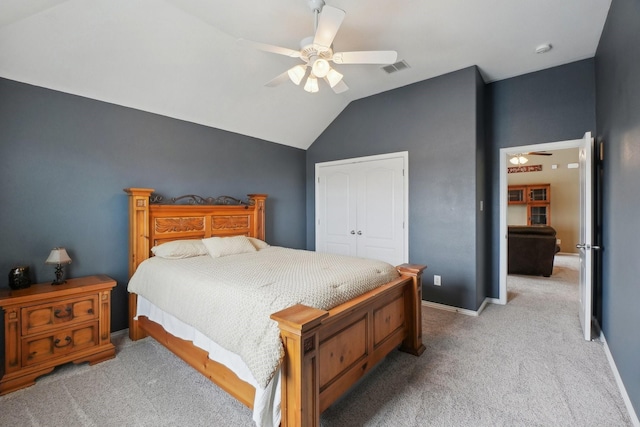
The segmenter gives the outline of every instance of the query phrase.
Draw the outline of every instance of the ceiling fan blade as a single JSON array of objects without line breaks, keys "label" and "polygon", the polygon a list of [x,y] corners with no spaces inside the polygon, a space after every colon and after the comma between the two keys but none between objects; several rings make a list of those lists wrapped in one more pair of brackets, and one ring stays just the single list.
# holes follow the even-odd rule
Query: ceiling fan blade
[{"label": "ceiling fan blade", "polygon": [[354,52],[342,52],[334,53],[332,60],[338,64],[391,64],[397,61],[397,51],[356,51]]},{"label": "ceiling fan blade", "polygon": [[553,153],[543,152],[529,152],[524,154],[531,155],[550,156],[553,155],[551,154]]},{"label": "ceiling fan blade", "polygon": [[313,43],[315,48],[319,51],[324,51],[330,49],[334,39],[345,16],[345,12],[343,10],[333,7],[325,5],[322,9],[322,11],[319,15],[317,27]]},{"label": "ceiling fan blade", "polygon": [[286,56],[297,58],[301,56],[300,51],[268,44],[253,41],[244,39],[238,39],[237,42],[242,45],[251,47],[260,50],[267,52],[274,53]]},{"label": "ceiling fan blade", "polygon": [[289,78],[288,71],[285,71],[265,84],[265,86],[270,87],[274,87],[279,85],[289,80]]},{"label": "ceiling fan blade", "polygon": [[348,90],[349,89],[347,85],[345,84],[343,80],[341,80],[331,89],[337,94],[342,93]]}]

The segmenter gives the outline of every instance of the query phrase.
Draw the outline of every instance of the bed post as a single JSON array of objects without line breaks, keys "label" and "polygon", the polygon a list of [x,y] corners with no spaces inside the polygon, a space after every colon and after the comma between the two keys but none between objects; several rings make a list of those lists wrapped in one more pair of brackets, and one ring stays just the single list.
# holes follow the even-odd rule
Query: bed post
[{"label": "bed post", "polygon": [[[150,252],[149,231],[149,198],[154,189],[142,188],[128,188],[123,190],[128,194],[129,200],[129,278],[131,277],[140,263],[149,257]],[[137,303],[137,295],[133,294],[129,294],[129,333],[130,339],[134,341],[145,337],[147,335],[138,327],[138,321],[134,319],[136,313]]]},{"label": "bed post", "polygon": [[254,232],[254,237],[264,241],[265,239],[265,203],[267,196],[266,194],[248,194],[248,198],[255,203],[256,209],[254,220],[253,228]]},{"label": "bed post", "polygon": [[422,265],[408,264],[403,264],[397,267],[399,273],[403,276],[412,278],[412,285],[405,290],[405,312],[408,316],[408,326],[407,336],[401,345],[400,350],[419,357],[426,349],[422,341],[422,321],[421,316],[422,294],[422,282],[421,278],[426,266]]},{"label": "bed post", "polygon": [[319,342],[319,327],[322,320],[330,314],[326,311],[317,309],[298,304],[271,315],[272,319],[278,322],[284,347],[285,356],[281,368],[281,389],[282,393],[281,410],[281,427],[287,427],[298,426],[313,427],[319,426],[320,415]]}]

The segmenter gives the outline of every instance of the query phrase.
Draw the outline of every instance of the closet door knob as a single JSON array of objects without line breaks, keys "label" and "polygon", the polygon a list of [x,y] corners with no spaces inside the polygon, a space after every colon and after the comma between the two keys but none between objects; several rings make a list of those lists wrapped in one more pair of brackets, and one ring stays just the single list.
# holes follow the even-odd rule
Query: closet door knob
[{"label": "closet door knob", "polygon": [[351,230],[350,233],[350,234],[355,235],[355,230]]},{"label": "closet door knob", "polygon": [[357,235],[362,235],[362,232],[359,230],[357,233]]}]

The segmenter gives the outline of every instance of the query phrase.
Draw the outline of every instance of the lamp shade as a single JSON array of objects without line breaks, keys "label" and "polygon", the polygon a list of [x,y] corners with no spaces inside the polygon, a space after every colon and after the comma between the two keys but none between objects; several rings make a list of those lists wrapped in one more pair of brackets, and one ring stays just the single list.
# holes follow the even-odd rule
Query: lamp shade
[{"label": "lamp shade", "polygon": [[323,58],[319,58],[314,61],[314,62],[312,66],[312,70],[314,75],[318,78],[324,78],[331,69],[331,68],[327,60]]},{"label": "lamp shade", "polygon": [[304,88],[305,91],[312,93],[318,92],[319,88],[318,87],[318,83],[316,78],[312,76],[309,76],[305,85]]},{"label": "lamp shade", "polygon": [[342,79],[343,75],[332,68],[333,69],[330,69],[326,76],[327,81],[328,81],[331,88],[335,87]]},{"label": "lamp shade", "polygon": [[301,65],[297,65],[292,68],[288,70],[288,73],[289,77],[294,84],[299,85],[301,82],[306,72],[306,68]]},{"label": "lamp shade", "polygon": [[67,253],[65,248],[53,248],[45,262],[47,264],[68,264],[73,262]]}]

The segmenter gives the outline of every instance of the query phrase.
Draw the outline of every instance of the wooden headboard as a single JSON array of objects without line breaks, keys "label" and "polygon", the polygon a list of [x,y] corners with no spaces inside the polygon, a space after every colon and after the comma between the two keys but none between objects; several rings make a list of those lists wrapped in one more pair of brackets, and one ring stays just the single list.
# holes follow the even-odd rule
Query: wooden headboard
[{"label": "wooden headboard", "polygon": [[174,240],[185,239],[199,239],[216,236],[220,237],[242,235],[265,239],[265,208],[266,194],[248,194],[249,202],[244,204],[173,204],[151,203],[151,194],[156,190],[147,188],[128,188],[124,190],[129,196],[129,278],[134,273],[140,263],[151,256],[151,248],[156,245]]}]

